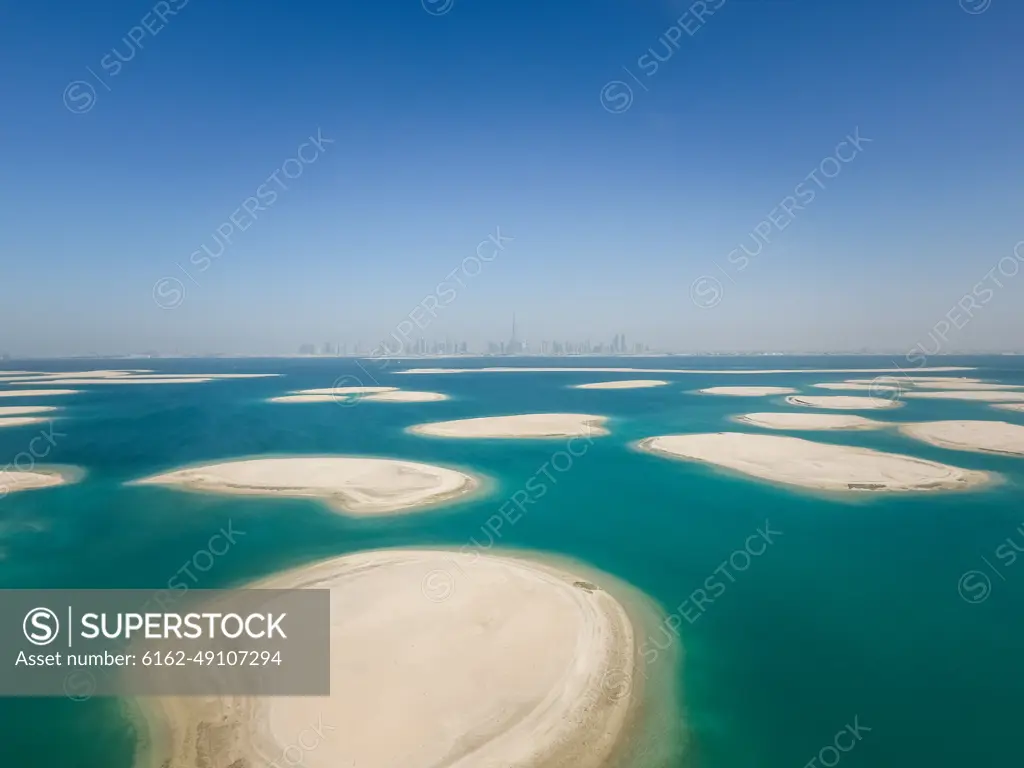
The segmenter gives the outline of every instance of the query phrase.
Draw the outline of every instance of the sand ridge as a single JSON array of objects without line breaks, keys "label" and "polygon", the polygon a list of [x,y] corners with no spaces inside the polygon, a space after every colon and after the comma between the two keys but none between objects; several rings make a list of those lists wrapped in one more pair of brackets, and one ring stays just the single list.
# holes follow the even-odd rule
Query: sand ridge
[{"label": "sand ridge", "polygon": [[990,482],[994,478],[990,473],[969,470],[903,455],[886,453],[866,448],[820,443],[794,437],[741,433],[714,433],[661,436],[646,439],[637,444],[638,449],[671,458],[698,461],[749,475],[764,480],[825,491],[860,492],[896,492],[964,490]]},{"label": "sand ridge", "polygon": [[466,495],[480,487],[481,479],[456,470],[424,463],[382,458],[338,456],[294,456],[290,457],[242,459],[186,468],[135,481],[131,485],[160,485],[210,493],[320,498],[337,511],[358,516],[369,516],[414,510]]},{"label": "sand ridge", "polygon": [[785,412],[766,412],[741,415],[734,418],[737,422],[764,428],[784,430],[868,430],[886,428],[894,425],[890,423],[854,415],[842,414],[795,413]]},{"label": "sand ridge", "polygon": [[353,765],[386,768],[486,767],[490,766],[599,768],[623,738],[623,726],[633,705],[634,689],[623,690],[619,682],[635,676],[638,638],[622,604],[590,580],[568,570],[519,557],[422,550],[381,550],[342,556],[279,574],[249,586],[258,589],[323,588],[331,589],[331,697],[170,697],[140,700],[153,747],[136,765],[171,768],[271,765],[310,723],[329,723],[316,747],[301,754],[304,768],[334,768]]},{"label": "sand ridge", "polygon": [[699,393],[704,394],[735,396],[744,396],[748,397],[778,395],[796,393],[797,389],[789,387],[773,386],[716,386],[698,390]]},{"label": "sand ridge", "polygon": [[901,407],[903,403],[896,399],[890,399],[883,397],[839,396],[806,396],[800,395],[787,397],[786,402],[792,405],[826,409],[847,410],[871,410]]},{"label": "sand ridge", "polygon": [[603,426],[608,417],[586,414],[564,413],[540,413],[474,418],[421,424],[410,427],[406,430],[413,434],[449,438],[520,438],[524,439],[603,436],[610,433]]},{"label": "sand ridge", "polygon": [[952,420],[903,424],[899,431],[908,436],[942,448],[1015,456],[1024,456],[1024,426],[998,421],[961,421]]}]

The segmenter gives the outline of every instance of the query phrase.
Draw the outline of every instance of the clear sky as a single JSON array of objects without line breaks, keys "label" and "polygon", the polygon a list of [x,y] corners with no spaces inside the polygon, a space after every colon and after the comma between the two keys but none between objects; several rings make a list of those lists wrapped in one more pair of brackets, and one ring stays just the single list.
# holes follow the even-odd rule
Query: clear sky
[{"label": "clear sky", "polygon": [[948,349],[1024,348],[1024,244],[1024,145],[1024,5],[1018,0],[482,0],[129,1],[9,3],[0,13],[2,88],[0,220],[0,352],[47,355],[99,352],[293,352],[301,342],[372,342],[414,317],[426,338],[458,337],[474,344],[508,337],[513,310],[527,339],[609,339],[613,333],[672,349],[902,349],[923,341],[945,321]]}]

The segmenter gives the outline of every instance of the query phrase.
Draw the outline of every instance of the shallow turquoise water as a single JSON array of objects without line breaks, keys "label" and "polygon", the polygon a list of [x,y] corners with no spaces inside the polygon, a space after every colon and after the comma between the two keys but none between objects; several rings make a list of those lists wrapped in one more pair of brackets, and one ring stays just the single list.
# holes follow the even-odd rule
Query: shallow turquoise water
[{"label": "shallow turquoise water", "polygon": [[[1018,723],[1023,712],[1024,564],[1011,565],[993,554],[1008,539],[1024,550],[1024,460],[940,450],[888,433],[802,434],[808,438],[874,447],[1000,472],[1007,483],[971,493],[846,501],[799,492],[631,451],[629,443],[646,436],[691,431],[754,430],[728,422],[730,414],[786,408],[779,398],[735,398],[692,395],[698,387],[734,384],[806,385],[848,378],[851,374],[715,375],[532,373],[401,376],[399,365],[366,367],[383,384],[449,393],[452,401],[420,404],[267,404],[265,398],[294,389],[330,386],[342,374],[370,379],[353,361],[337,360],[147,361],[145,366],[167,372],[282,372],[284,377],[181,386],[99,386],[53,403],[66,405],[48,462],[82,465],[90,474],[80,485],[12,495],[0,501],[0,588],[55,587],[161,588],[225,525],[239,532],[236,545],[197,576],[196,588],[226,587],[297,563],[367,548],[402,545],[488,543],[485,523],[512,494],[548,465],[548,492],[501,532],[497,545],[564,553],[617,575],[650,595],[677,619],[686,656],[679,675],[691,747],[682,763],[703,768],[802,767],[855,718],[867,731],[842,762],[874,766],[1004,764],[1016,759]],[[399,457],[470,468],[496,481],[489,495],[424,513],[386,520],[347,520],[312,502],[219,497],[121,485],[125,481],[188,463],[266,453],[337,453]],[[130,767],[135,738],[112,700],[0,700],[0,766]],[[610,415],[612,435],[595,440],[582,457],[550,463],[562,441],[446,441],[407,435],[404,427],[424,421],[549,410]],[[768,358],[518,361],[514,364],[714,368],[889,367],[888,358]],[[988,418],[1024,424],[1024,416],[977,403],[911,400],[900,410],[871,416],[884,419]],[[1004,357],[941,361],[940,365],[979,365],[984,378],[1024,385],[1024,359]],[[671,386],[646,390],[592,391],[568,389],[569,384],[639,376],[669,378]],[[765,524],[779,533],[762,554],[723,575],[722,564]],[[969,569],[988,573],[992,589],[987,599],[971,604],[958,593],[958,580]],[[0,467],[23,450],[40,427],[0,429]],[[718,568],[724,590],[695,609],[693,595]],[[46,369],[125,366],[123,361],[49,364]],[[460,360],[456,366],[495,364]]]}]

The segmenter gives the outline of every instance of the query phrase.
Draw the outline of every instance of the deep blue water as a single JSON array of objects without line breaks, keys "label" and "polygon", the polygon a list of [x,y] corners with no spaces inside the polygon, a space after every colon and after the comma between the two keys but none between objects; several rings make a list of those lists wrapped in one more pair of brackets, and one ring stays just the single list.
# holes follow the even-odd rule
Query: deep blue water
[{"label": "deep blue water", "polygon": [[[161,588],[219,530],[230,523],[242,535],[194,586],[208,589],[238,584],[287,566],[361,549],[388,546],[487,542],[483,524],[563,446],[547,441],[449,441],[410,436],[403,429],[424,421],[541,411],[577,411],[610,416],[612,435],[598,439],[564,471],[553,470],[548,493],[502,530],[499,545],[566,554],[614,574],[649,594],[669,614],[686,614],[679,627],[685,657],[679,670],[654,668],[653,674],[677,674],[690,747],[680,763],[701,768],[800,768],[857,718],[864,738],[841,757],[844,766],[1005,765],[1017,760],[1019,723],[1024,712],[1024,563],[1013,565],[993,554],[1008,539],[1024,550],[1024,460],[935,449],[892,432],[802,433],[802,437],[874,447],[1001,473],[1007,482],[975,492],[846,500],[797,491],[636,452],[629,445],[642,437],[680,432],[756,430],[729,422],[731,414],[789,408],[778,398],[732,398],[692,394],[699,387],[734,384],[806,386],[849,378],[854,374],[703,375],[699,374],[491,373],[397,376],[405,364],[367,364],[371,376],[383,384],[448,393],[452,401],[416,404],[269,404],[266,398],[299,388],[328,387],[341,376],[371,377],[352,360],[67,361],[5,364],[9,369],[72,370],[139,366],[167,372],[280,372],[283,377],[176,386],[94,386],[51,403],[63,405],[48,462],[81,466],[89,473],[81,484],[11,495],[0,501],[0,588],[56,587]],[[185,464],[267,453],[332,453],[398,457],[468,468],[496,481],[486,496],[394,519],[354,520],[334,514],[315,502],[207,496],[151,487],[124,487],[124,482]],[[135,739],[113,700],[0,700],[0,767],[128,768]],[[668,368],[886,368],[888,358],[713,358],[412,361],[410,366],[626,366]],[[900,421],[957,418],[995,419],[1024,424],[1024,414],[993,410],[984,403],[908,400],[904,408],[869,416]],[[691,595],[765,524],[778,533],[770,545],[695,613]],[[1024,357],[936,358],[931,364],[979,366],[975,376],[1024,385]],[[569,389],[570,384],[638,377],[671,379],[671,386],[646,390],[592,391]],[[0,429],[0,468],[23,450],[40,427]],[[957,582],[970,569],[988,574],[992,593],[976,603],[962,598]]]}]

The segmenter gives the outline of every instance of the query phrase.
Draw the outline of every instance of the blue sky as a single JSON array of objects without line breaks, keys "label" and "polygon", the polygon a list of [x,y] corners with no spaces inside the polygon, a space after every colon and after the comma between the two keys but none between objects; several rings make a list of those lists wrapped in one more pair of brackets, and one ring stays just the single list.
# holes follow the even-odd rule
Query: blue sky
[{"label": "blue sky", "polygon": [[[199,0],[89,4],[44,0],[5,7],[0,32],[3,81],[0,320],[7,331],[0,352],[52,355],[92,352],[291,352],[302,342],[369,342],[386,335],[433,295],[438,306],[418,334],[482,342],[506,337],[513,310],[530,340],[627,337],[674,349],[909,349],[953,312],[947,349],[1023,348],[1024,262],[1013,250],[1024,238],[1024,45],[1024,7],[1012,0],[834,0],[607,0],[567,1],[435,0],[210,3]],[[815,184],[813,200],[784,217],[777,207],[803,183]],[[192,256],[206,244],[216,254],[218,227],[233,239],[216,260]],[[739,270],[739,244],[754,252],[758,225],[766,221],[760,252]],[[253,220],[236,213],[250,197],[265,204]],[[864,138],[856,152],[839,144],[856,131]],[[477,250],[500,230],[503,248]]]}]

